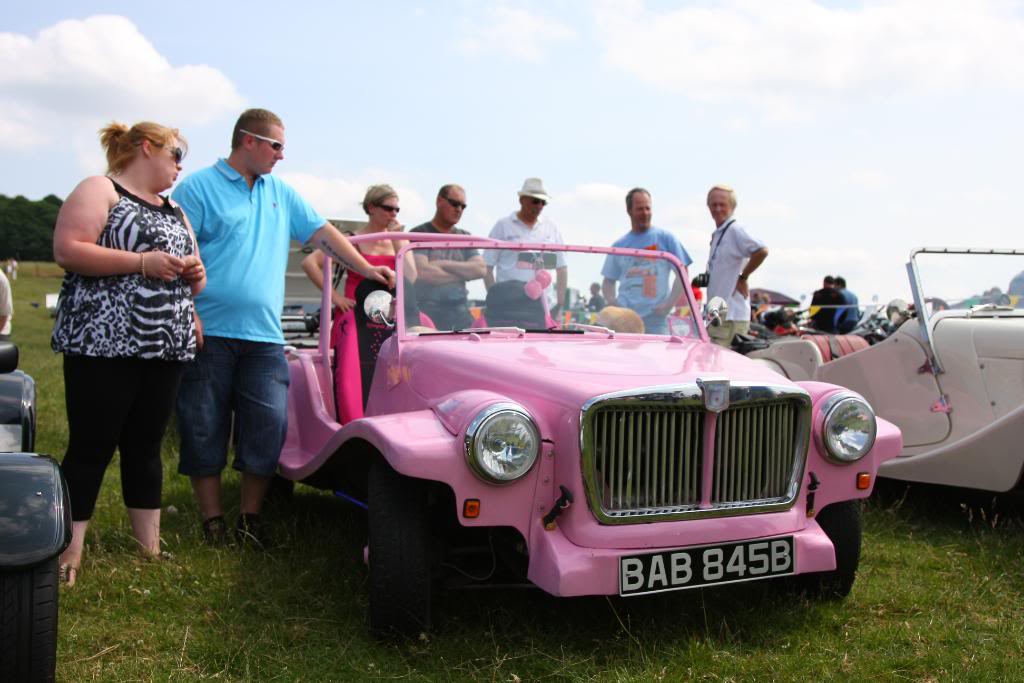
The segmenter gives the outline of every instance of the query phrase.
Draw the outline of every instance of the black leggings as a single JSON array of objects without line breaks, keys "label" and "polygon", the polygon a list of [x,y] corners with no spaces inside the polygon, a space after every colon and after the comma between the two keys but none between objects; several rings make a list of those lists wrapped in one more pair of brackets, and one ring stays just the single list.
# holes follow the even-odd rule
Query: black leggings
[{"label": "black leggings", "polygon": [[122,494],[125,505],[130,508],[157,509],[161,506],[162,473],[161,444],[174,405],[183,363],[133,358],[108,358],[64,355],[64,379],[69,432],[68,448],[62,463],[62,469],[67,480],[73,521],[86,521],[92,517],[104,473],[117,447],[120,451]]}]

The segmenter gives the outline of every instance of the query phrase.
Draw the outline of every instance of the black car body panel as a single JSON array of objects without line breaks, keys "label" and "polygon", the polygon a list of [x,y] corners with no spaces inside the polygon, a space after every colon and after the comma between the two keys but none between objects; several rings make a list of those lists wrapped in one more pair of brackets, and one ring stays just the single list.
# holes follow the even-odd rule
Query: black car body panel
[{"label": "black car body panel", "polygon": [[24,372],[16,370],[7,374],[0,374],[0,451],[9,451],[32,452],[35,448],[35,387],[33,379]]},{"label": "black car body panel", "polygon": [[35,383],[31,376],[17,369],[19,354],[16,345],[0,341],[0,571],[11,571],[41,563],[61,553],[71,541],[71,514],[66,484],[57,462],[48,456],[32,453],[35,445],[36,417]]},{"label": "black car body panel", "polygon": [[30,566],[57,555],[70,543],[72,530],[71,513],[66,486],[57,463],[49,456],[26,453],[1,453],[0,458],[0,571]]}]

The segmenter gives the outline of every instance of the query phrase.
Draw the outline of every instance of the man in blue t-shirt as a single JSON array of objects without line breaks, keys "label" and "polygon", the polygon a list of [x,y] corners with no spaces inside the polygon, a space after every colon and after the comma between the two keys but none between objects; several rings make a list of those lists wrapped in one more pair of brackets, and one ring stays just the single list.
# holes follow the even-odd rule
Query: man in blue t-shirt
[{"label": "man in blue t-shirt", "polygon": [[203,531],[206,542],[215,546],[228,541],[228,529],[223,518],[220,496],[221,472],[226,464],[232,410],[235,416],[235,468],[242,472],[240,515],[235,529],[238,540],[264,545],[266,535],[258,517],[287,433],[287,396],[289,376],[280,321],[284,298],[284,283],[290,240],[313,244],[341,263],[369,278],[394,286],[394,273],[388,268],[370,266],[347,239],[285,183],[269,173],[284,156],[284,125],[274,113],[261,109],[249,109],[240,116],[233,130],[230,156],[186,177],[172,193],[189,218],[207,271],[208,286],[195,300],[198,352],[195,360],[186,365],[177,399],[178,426],[181,437],[179,472],[190,477],[204,519]]},{"label": "man in blue t-shirt", "polygon": [[[646,334],[668,334],[667,314],[683,292],[682,284],[678,276],[673,279],[670,287],[670,275],[676,271],[666,259],[608,255],[602,270],[602,289],[607,305],[625,307],[633,310],[643,319]],[[672,254],[686,267],[693,261],[674,235],[667,231],[652,225],[652,205],[650,192],[637,186],[626,194],[626,207],[631,223],[631,231],[611,245],[615,247],[662,251]]]}]

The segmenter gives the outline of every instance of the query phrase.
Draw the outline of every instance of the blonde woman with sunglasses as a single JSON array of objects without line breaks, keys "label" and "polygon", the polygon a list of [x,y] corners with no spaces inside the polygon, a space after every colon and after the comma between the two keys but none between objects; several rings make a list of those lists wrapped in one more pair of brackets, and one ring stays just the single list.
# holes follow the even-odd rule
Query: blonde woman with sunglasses
[{"label": "blonde woman with sunglasses", "polygon": [[[332,325],[332,347],[335,352],[335,359],[358,355],[352,307],[355,303],[357,285],[364,279],[359,273],[350,270],[346,275],[343,294],[336,291],[342,275],[337,270],[333,279],[336,288],[332,295],[334,306]],[[402,231],[403,227],[399,221],[400,203],[398,193],[389,184],[378,184],[369,186],[361,205],[368,218],[368,223],[358,231],[356,235]],[[347,363],[335,361],[335,395],[338,420],[342,425],[363,415],[363,390],[361,378],[349,369]],[[357,249],[370,264],[395,269],[397,252],[407,244],[407,240],[381,240],[357,244]],[[319,288],[323,282],[323,253],[315,252],[305,258],[302,265],[305,272]],[[415,263],[410,252],[406,252],[403,274],[408,284],[416,280]]]}]

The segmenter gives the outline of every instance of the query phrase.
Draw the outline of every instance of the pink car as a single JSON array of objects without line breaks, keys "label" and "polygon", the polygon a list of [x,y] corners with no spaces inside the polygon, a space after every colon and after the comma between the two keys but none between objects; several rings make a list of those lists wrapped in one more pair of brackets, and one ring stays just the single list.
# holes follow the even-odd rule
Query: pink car
[{"label": "pink car", "polygon": [[[385,239],[409,239],[398,259],[398,292],[360,291],[355,313],[335,326],[323,315],[319,348],[291,351],[289,434],[279,463],[282,476],[340,492],[367,505],[370,625],[377,632],[416,633],[430,626],[432,593],[439,583],[529,582],[554,595],[638,595],[786,576],[813,594],[842,598],[851,590],[859,560],[861,529],[859,500],[871,494],[878,466],[901,452],[901,433],[852,391],[817,382],[794,383],[744,357],[710,343],[688,286],[686,270],[671,254],[642,250],[508,243],[463,236],[388,234]],[[574,295],[613,273],[618,311],[587,312]],[[339,423],[335,378],[347,392],[351,381],[362,387],[361,414]],[[355,334],[356,344],[345,345],[334,330],[337,355],[331,349],[332,326]],[[668,333],[622,332],[639,321]],[[454,329],[433,319],[461,318],[471,323]],[[487,290],[478,276],[489,268],[497,281]],[[382,236],[355,237],[358,244]]]}]

